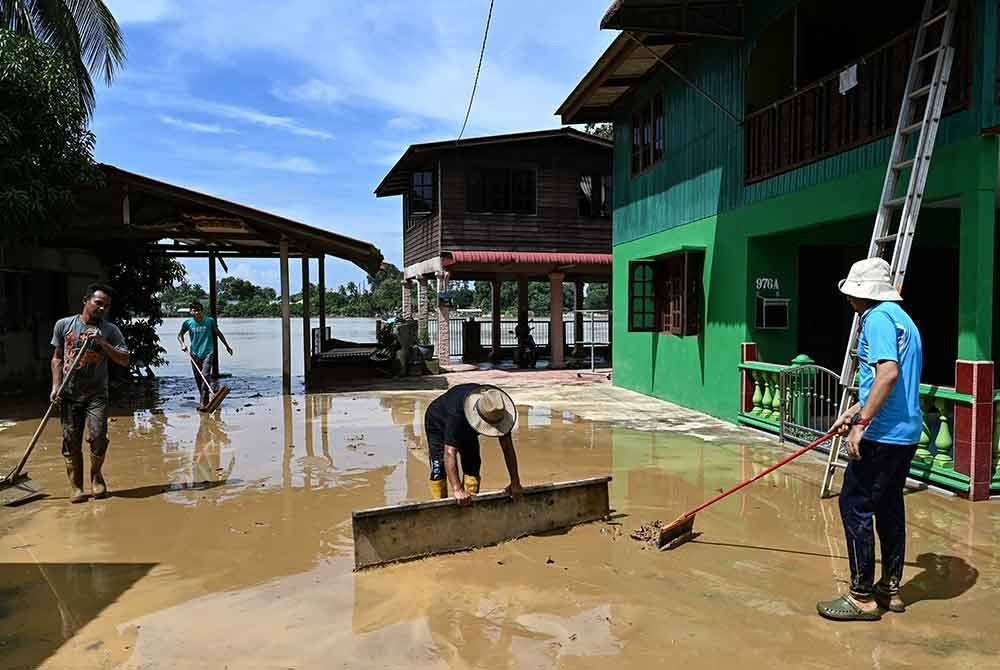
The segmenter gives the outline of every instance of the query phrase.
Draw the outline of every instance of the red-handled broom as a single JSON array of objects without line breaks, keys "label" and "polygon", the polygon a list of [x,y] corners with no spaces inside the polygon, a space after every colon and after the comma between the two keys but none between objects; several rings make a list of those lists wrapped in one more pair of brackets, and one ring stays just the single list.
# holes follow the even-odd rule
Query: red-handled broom
[{"label": "red-handled broom", "polygon": [[696,513],[708,507],[805,454],[836,435],[836,431],[830,431],[815,441],[793,453],[754,476],[725,491],[685,513],[660,530],[657,545],[660,549],[673,549],[691,539],[694,535],[693,526]]}]

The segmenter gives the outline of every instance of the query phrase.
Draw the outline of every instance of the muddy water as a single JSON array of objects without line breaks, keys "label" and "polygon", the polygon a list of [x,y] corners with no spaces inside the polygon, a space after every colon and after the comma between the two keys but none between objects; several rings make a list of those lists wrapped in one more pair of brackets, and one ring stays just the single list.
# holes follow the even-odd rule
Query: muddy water
[{"label": "muddy water", "polygon": [[[112,450],[106,470],[115,497],[76,506],[67,504],[55,427],[50,427],[29,471],[53,497],[0,512],[0,668],[237,668],[394,667],[512,668],[665,667],[712,668],[735,661],[748,668],[997,667],[1000,510],[921,492],[908,497],[911,532],[904,595],[910,610],[875,624],[833,625],[815,616],[814,602],[835,595],[848,573],[835,501],[816,501],[818,463],[795,463],[698,516],[699,539],[671,553],[657,553],[628,538],[628,531],[653,518],[668,519],[718,490],[765,467],[780,451],[700,426],[705,439],[678,432],[637,430],[617,422],[585,419],[613,407],[621,417],[630,415],[626,392],[580,388],[514,392],[522,417],[515,435],[524,481],[534,483],[611,473],[615,519],[562,533],[360,573],[352,573],[351,509],[425,498],[427,469],[419,417],[433,393],[256,397],[250,388],[235,392],[218,417],[198,416],[180,383],[165,387],[150,410],[120,407],[110,429]],[[484,439],[484,489],[506,484],[500,452]],[[0,433],[0,455],[19,449],[35,425],[25,419]]]}]

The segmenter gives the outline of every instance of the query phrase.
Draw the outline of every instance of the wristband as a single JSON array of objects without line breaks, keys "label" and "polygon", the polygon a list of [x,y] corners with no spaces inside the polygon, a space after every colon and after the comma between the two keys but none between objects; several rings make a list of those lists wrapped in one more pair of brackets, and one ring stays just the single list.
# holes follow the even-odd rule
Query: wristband
[{"label": "wristband", "polygon": [[853,425],[865,427],[871,424],[871,419],[864,418],[860,416],[854,419]]}]

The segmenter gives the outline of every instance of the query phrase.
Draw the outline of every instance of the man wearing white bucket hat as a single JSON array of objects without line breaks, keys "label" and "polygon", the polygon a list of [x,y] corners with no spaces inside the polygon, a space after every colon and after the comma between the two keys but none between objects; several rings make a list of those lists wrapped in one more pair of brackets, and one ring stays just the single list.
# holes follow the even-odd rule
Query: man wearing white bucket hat
[{"label": "man wearing white bucket hat", "polygon": [[[450,389],[431,403],[425,413],[424,425],[429,447],[430,467],[430,491],[433,498],[446,498],[448,484],[459,504],[470,504],[473,495],[479,492],[481,460],[479,449],[479,435],[498,438],[511,482],[504,490],[517,497],[522,493],[513,441],[510,434],[517,420],[517,409],[509,395],[495,386],[472,384],[461,384]],[[458,465],[460,459],[464,477],[460,479]]]},{"label": "man wearing white bucket hat", "polygon": [[[892,284],[890,265],[877,257],[856,262],[838,286],[862,320],[857,352],[859,368],[858,402],[838,418],[833,427],[841,431],[849,460],[838,502],[846,536],[851,575],[850,593],[832,601],[816,603],[819,614],[834,620],[878,620],[885,611],[902,612],[905,606],[898,594],[904,563],[906,534],[903,489],[922,429],[922,413],[918,402],[923,353],[919,329],[898,303],[903,298]],[[875,551],[873,519],[876,523],[882,554],[882,574],[878,584],[874,583]]]}]

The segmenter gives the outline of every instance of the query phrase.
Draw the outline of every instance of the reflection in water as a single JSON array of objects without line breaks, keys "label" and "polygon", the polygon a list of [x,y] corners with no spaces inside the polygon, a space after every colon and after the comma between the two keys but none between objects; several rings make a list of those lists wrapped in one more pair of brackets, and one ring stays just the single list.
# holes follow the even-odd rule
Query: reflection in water
[{"label": "reflection in water", "polygon": [[230,445],[230,439],[221,422],[208,414],[202,413],[199,416],[199,424],[191,466],[191,485],[225,482],[231,475],[236,463],[235,451],[229,455],[229,462],[224,470],[221,466],[222,451]]}]

